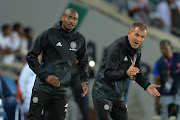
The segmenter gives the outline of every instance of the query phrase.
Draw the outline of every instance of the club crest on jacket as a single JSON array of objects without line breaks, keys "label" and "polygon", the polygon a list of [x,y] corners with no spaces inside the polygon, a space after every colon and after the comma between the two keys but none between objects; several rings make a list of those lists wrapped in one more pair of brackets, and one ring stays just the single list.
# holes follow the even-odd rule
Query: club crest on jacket
[{"label": "club crest on jacket", "polygon": [[77,51],[76,47],[77,49],[77,45],[73,40],[70,44],[70,49],[68,50]]}]

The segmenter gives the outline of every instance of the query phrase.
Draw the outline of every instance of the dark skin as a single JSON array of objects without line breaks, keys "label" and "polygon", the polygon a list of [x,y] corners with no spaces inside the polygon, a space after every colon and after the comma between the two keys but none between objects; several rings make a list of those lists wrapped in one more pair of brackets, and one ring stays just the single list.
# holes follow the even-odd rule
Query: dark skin
[{"label": "dark skin", "polygon": [[[83,97],[87,94],[88,90],[88,88],[86,82],[81,82],[81,86],[83,90],[83,93],[80,95]],[[77,66],[78,61],[75,57],[74,59],[73,64],[76,68]]]},{"label": "dark skin", "polygon": [[75,10],[71,9],[69,9],[65,10],[65,11],[62,17],[61,16],[62,27],[65,31],[70,32],[75,28],[78,22],[78,18],[79,16],[77,12]]},{"label": "dark skin", "polygon": [[163,57],[167,58],[171,58],[173,55],[172,49],[170,45],[168,45],[164,44],[160,46],[161,52],[163,56]]},{"label": "dark skin", "polygon": [[57,77],[53,75],[49,75],[46,79],[46,83],[47,82],[52,85],[55,86],[59,87],[60,86],[60,82],[59,82]]},{"label": "dark skin", "polygon": [[[61,15],[61,18],[62,26],[61,26],[65,31],[70,32],[75,28],[78,22],[78,18],[79,16],[77,12],[73,9],[66,9],[63,15],[62,17]],[[52,86],[56,86],[59,87],[60,85],[60,83],[57,77],[53,75],[49,75],[46,79],[46,83],[47,81],[48,83],[54,85]],[[82,90],[83,88],[83,93],[80,95],[83,97],[87,94],[88,90],[88,88],[86,82],[81,82]]]},{"label": "dark skin", "polygon": [[[163,56],[163,57],[167,58],[171,58],[173,55],[172,49],[170,45],[168,45],[164,44],[160,46],[161,52]],[[160,112],[161,106],[160,102],[159,101],[159,97],[157,97],[156,100],[156,111],[159,112]],[[155,84],[161,85],[161,81],[159,80],[161,80],[160,76],[155,76],[154,80],[155,78]]]}]

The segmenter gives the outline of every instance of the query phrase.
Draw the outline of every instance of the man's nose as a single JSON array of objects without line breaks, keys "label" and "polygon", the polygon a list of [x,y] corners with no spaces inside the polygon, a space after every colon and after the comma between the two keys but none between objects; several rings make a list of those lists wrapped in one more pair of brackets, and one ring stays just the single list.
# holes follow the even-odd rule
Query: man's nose
[{"label": "man's nose", "polygon": [[143,39],[140,35],[137,40],[140,42],[144,41],[143,40]]},{"label": "man's nose", "polygon": [[138,42],[141,41],[141,37],[139,37],[137,38]]},{"label": "man's nose", "polygon": [[70,19],[69,22],[72,23],[75,21],[72,19]]}]

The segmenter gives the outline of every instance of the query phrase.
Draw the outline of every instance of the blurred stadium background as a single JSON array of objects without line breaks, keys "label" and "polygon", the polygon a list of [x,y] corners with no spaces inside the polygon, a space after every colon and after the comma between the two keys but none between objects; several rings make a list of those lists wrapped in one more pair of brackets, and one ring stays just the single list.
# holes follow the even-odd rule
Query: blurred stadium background
[{"label": "blurred stadium background", "polygon": [[[77,27],[78,31],[84,35],[86,39],[89,52],[89,61],[94,61],[95,63],[94,69],[96,73],[101,61],[105,48],[111,43],[119,37],[123,35],[126,35],[130,24],[134,22],[132,18],[128,16],[124,6],[118,6],[115,1],[110,3],[106,1],[100,0],[55,0],[51,1],[47,0],[33,0],[29,1],[25,0],[2,0],[0,6],[0,26],[7,23],[11,25],[16,22],[20,22],[24,26],[29,26],[33,28],[34,32],[34,39],[43,31],[54,25],[58,21],[59,21],[62,14],[65,9],[71,7],[75,9],[79,12],[80,16],[79,23]],[[167,39],[171,41],[176,51],[180,51],[180,41],[179,37],[167,33],[151,25],[147,25],[148,27],[148,34],[142,46],[142,65],[143,71],[146,76],[151,83],[154,83],[152,73],[152,68],[155,62],[161,55],[159,47],[159,42],[163,39]],[[129,120],[158,120],[158,116],[156,116],[155,105],[155,98],[151,97],[136,83],[132,83],[129,90],[128,97],[128,104]],[[1,75],[16,79],[17,75],[21,70],[24,64],[23,62],[18,62],[11,64],[4,64],[2,61],[3,53],[0,53],[1,58],[0,65],[0,73]],[[153,3],[149,3],[150,9],[153,13],[154,9]],[[90,83],[89,87],[92,88],[92,83]],[[93,109],[92,103],[89,107]],[[94,120],[92,116],[89,120]],[[151,1],[157,2],[157,0],[153,0]],[[93,113],[89,114],[93,116]]]}]

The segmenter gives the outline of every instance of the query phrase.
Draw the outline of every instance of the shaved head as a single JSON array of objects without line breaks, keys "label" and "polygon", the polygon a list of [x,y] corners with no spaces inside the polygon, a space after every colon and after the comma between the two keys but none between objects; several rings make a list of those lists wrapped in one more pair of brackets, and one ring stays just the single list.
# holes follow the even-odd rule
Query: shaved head
[{"label": "shaved head", "polygon": [[79,15],[76,10],[75,10],[71,8],[67,9],[64,11],[63,17],[65,15],[69,15],[71,13],[77,14],[76,15],[78,19]]},{"label": "shaved head", "polygon": [[79,15],[76,10],[75,10],[71,8],[67,9],[66,9],[61,17],[62,27],[62,28],[68,32],[72,31],[76,26],[78,22]]}]

